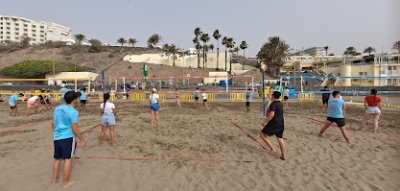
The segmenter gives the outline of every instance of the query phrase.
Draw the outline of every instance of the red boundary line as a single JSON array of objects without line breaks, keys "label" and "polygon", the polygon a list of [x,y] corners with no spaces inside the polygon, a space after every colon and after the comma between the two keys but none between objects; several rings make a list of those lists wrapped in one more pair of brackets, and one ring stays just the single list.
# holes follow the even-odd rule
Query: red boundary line
[{"label": "red boundary line", "polygon": [[1,131],[0,130],[0,135],[6,134],[12,132],[17,131],[22,129],[31,127],[42,124],[52,121],[50,120],[51,121],[47,121],[36,123],[26,125],[28,126],[23,126],[7,130]]},{"label": "red boundary line", "polygon": [[[392,141],[386,140],[373,136],[363,133],[353,130],[349,129],[347,129],[347,130],[360,135],[365,137],[369,137],[368,138],[377,140],[391,145],[400,147],[400,144],[397,143]],[[306,117],[307,119],[323,124],[326,122],[323,122],[323,121],[312,118]],[[339,128],[339,127],[335,125],[330,125],[338,128]]]},{"label": "red boundary line", "polygon": [[247,162],[245,163],[254,162],[256,161],[246,160],[228,160],[224,159],[204,158],[153,158],[137,157],[127,158],[121,157],[121,158],[109,156],[88,156],[86,157],[75,157],[77,158],[96,159],[116,160],[138,161],[186,161],[205,162]]},{"label": "red boundary line", "polygon": [[[86,130],[81,132],[82,134],[87,132],[100,126],[102,125],[100,124],[98,124],[88,129],[86,129]],[[53,148],[53,146],[52,146],[50,147],[49,147],[45,150],[42,152],[38,154],[41,155]]]},{"label": "red boundary line", "polygon": [[[251,138],[254,142],[258,143],[258,145],[264,149],[266,151],[272,155],[276,158],[278,158],[278,157],[274,155],[264,146],[255,138],[249,134],[241,127],[232,121],[233,120],[228,117],[226,117],[227,119],[241,131],[246,135]],[[216,109],[220,112],[222,111],[218,108]]]}]

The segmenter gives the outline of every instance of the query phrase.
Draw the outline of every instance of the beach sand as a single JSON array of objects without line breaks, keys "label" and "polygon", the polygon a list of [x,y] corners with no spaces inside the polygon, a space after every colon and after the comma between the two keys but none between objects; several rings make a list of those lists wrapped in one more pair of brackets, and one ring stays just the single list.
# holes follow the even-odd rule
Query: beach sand
[{"label": "beach sand", "polygon": [[[251,113],[245,113],[245,103],[219,102],[209,102],[210,112],[200,106],[194,107],[191,103],[183,102],[181,108],[177,108],[172,101],[163,103],[160,113],[161,125],[150,126],[148,101],[115,102],[118,114],[116,133],[117,147],[111,147],[108,133],[102,147],[97,145],[101,127],[96,127],[101,121],[99,108],[100,103],[90,103],[87,108],[89,112],[80,111],[79,127],[87,143],[87,148],[81,148],[79,141],[70,178],[75,183],[66,189],[62,189],[62,182],[51,188],[53,157],[53,144],[50,111],[27,117],[20,116],[8,119],[8,103],[0,103],[0,132],[0,170],[0,191],[31,190],[190,190],[280,190],[284,191],[321,190],[372,190],[393,191],[400,190],[400,146],[393,143],[400,144],[400,128],[398,123],[400,113],[398,109],[385,109],[378,133],[372,134],[371,120],[362,132],[348,132],[354,145],[347,145],[338,128],[332,127],[327,130],[323,137],[316,136],[323,124],[305,117],[324,121],[327,115],[321,111],[319,102],[293,102],[285,110],[285,129],[284,136],[287,149],[285,162],[263,149],[266,145],[259,136],[262,120],[262,102],[253,103]],[[364,112],[361,106],[348,105],[346,126],[350,129],[357,129]],[[271,137],[272,142],[279,154],[279,148],[275,137]],[[20,109],[22,114],[27,104],[21,104]],[[387,141],[376,140],[367,136],[373,136]],[[252,139],[253,136],[262,146]]]}]

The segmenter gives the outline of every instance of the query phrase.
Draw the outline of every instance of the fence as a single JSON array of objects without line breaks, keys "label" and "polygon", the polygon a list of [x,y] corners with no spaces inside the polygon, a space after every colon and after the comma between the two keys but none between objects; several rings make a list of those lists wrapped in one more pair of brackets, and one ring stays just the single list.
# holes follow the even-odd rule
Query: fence
[{"label": "fence", "polygon": [[314,94],[309,94],[299,93],[298,95],[298,99],[301,101],[305,100],[309,100],[313,101],[315,96]]}]

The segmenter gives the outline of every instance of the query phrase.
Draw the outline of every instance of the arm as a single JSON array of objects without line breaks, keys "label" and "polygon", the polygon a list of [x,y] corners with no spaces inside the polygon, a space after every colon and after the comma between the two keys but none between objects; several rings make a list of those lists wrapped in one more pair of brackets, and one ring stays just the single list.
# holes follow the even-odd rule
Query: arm
[{"label": "arm", "polygon": [[157,99],[157,103],[158,103],[160,109],[161,109],[161,105],[159,99]]},{"label": "arm", "polygon": [[264,126],[273,118],[275,113],[273,112],[275,111],[271,111],[262,124],[262,126]]},{"label": "arm", "polygon": [[54,130],[54,116],[52,119],[51,125],[53,132]]},{"label": "arm", "polygon": [[114,107],[112,110],[114,114],[115,116],[116,114],[116,109]]},{"label": "arm", "polygon": [[383,111],[382,109],[382,105],[380,101],[378,104],[378,106],[381,112],[381,116]]},{"label": "arm", "polygon": [[[364,100],[364,105],[365,111],[367,108],[367,102],[368,101]],[[379,104],[379,103],[378,102],[378,104]]]},{"label": "arm", "polygon": [[79,131],[78,125],[77,123],[73,123],[72,126],[72,130],[76,137],[78,137],[78,138],[81,142],[83,149],[86,145],[86,143],[82,135],[81,134],[80,129]]},{"label": "arm", "polygon": [[342,108],[342,112],[345,117],[346,106],[343,106]]}]

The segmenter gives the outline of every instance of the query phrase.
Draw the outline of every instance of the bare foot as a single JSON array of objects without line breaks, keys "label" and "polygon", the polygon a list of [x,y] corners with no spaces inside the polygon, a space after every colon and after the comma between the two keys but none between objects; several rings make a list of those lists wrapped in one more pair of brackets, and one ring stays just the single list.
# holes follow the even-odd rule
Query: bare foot
[{"label": "bare foot", "polygon": [[111,145],[113,146],[111,147],[114,147],[118,145],[115,143]]},{"label": "bare foot", "polygon": [[280,156],[281,161],[282,160],[285,160],[285,157],[284,156]]},{"label": "bare foot", "polygon": [[55,179],[52,183],[52,187],[53,186],[58,183],[58,178],[56,181]]},{"label": "bare foot", "polygon": [[64,188],[66,188],[74,183],[75,182],[71,181],[69,182],[65,184],[64,182],[63,187]]}]

